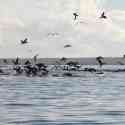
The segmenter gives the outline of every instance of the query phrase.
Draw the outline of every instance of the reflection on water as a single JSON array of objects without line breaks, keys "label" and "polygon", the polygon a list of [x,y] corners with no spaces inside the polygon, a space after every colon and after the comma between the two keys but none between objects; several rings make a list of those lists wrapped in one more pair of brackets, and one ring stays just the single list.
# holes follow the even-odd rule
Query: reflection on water
[{"label": "reflection on water", "polygon": [[106,73],[105,75],[101,76],[94,74],[79,78],[57,78],[51,77],[45,78],[41,78],[33,77],[35,78],[19,77],[7,77],[1,76],[0,79],[0,121],[1,125],[50,125],[48,124],[55,125],[71,125],[69,124],[76,125],[125,125],[125,81],[124,76],[125,78],[125,73]]}]

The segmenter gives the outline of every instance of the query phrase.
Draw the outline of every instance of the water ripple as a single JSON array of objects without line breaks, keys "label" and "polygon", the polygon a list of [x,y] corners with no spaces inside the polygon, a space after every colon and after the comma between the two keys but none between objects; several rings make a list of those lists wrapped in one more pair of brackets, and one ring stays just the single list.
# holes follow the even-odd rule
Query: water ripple
[{"label": "water ripple", "polygon": [[0,80],[0,124],[3,125],[62,125],[125,125],[125,82],[124,78],[125,74],[123,73],[120,74],[116,73],[110,73],[105,76],[88,75],[90,77],[72,78],[55,78],[51,77],[47,78],[37,78],[15,77],[5,77]]}]

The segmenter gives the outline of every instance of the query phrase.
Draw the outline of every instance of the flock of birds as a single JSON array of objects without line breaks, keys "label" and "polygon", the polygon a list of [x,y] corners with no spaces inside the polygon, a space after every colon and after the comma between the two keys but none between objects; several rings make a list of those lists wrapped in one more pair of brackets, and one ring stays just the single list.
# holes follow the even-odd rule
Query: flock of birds
[{"label": "flock of birds", "polygon": [[[20,40],[20,44],[23,45],[30,43],[29,42],[28,38],[23,39],[25,40]],[[97,60],[100,66],[100,68],[103,64],[103,58],[102,57],[98,57]],[[19,58],[18,57],[14,60],[12,60],[12,62],[14,65],[18,65],[19,63]],[[99,18],[102,19],[107,19],[107,15],[106,17],[105,12],[103,12]],[[75,19],[76,21],[79,16],[79,14],[75,13],[73,13],[74,19],[74,21]],[[38,62],[37,61],[37,57],[40,55],[36,54],[37,55],[33,56],[34,63]],[[71,44],[67,44],[62,47],[67,48],[69,48],[73,46]],[[53,36],[58,35],[58,33],[52,33],[47,35],[52,35]],[[5,58],[3,61],[5,64],[8,64],[8,62]],[[65,60],[65,58],[62,58],[62,60]],[[29,63],[29,61],[25,62],[28,63]],[[101,73],[102,73],[102,72],[101,71]]]},{"label": "flock of birds", "polygon": [[[27,44],[28,42],[28,38],[23,39],[25,40],[20,40],[21,44],[24,45],[22,44]],[[63,48],[68,48],[73,46],[69,44],[67,44],[63,46],[65,47]]]},{"label": "flock of birds", "polygon": [[[20,41],[22,45],[25,44],[29,43],[28,38],[24,38],[26,39]],[[107,15],[106,17],[104,10],[99,18],[102,19],[107,19]],[[77,19],[79,16],[79,14],[75,12],[74,14],[73,12],[74,20],[78,20]],[[73,46],[69,44],[67,44],[63,46],[65,47],[63,48],[69,48]],[[51,34],[52,35],[58,35],[56,34]],[[38,56],[38,55],[37,54],[37,56]],[[49,34],[49,35],[50,35],[50,34]]]},{"label": "flock of birds", "polygon": [[[100,17],[102,19],[107,19],[107,15],[106,17],[104,10]],[[76,13],[73,13],[74,19],[75,20],[80,16]]]}]

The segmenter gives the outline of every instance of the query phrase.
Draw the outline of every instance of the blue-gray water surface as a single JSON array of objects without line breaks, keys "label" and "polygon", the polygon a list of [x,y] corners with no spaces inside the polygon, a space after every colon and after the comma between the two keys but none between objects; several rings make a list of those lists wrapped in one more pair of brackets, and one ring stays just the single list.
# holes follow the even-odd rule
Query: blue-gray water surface
[{"label": "blue-gray water surface", "polygon": [[125,73],[106,73],[103,75],[99,75],[92,73],[94,74],[87,74],[82,77],[71,78],[65,77],[66,78],[61,77],[55,78],[57,77],[47,77],[43,78],[35,77],[30,78],[22,76],[0,76],[0,125],[125,125]]}]

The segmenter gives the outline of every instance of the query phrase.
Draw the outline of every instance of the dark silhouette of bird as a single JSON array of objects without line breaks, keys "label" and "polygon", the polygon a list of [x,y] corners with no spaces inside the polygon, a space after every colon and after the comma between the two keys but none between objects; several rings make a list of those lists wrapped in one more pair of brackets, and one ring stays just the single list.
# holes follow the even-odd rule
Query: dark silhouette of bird
[{"label": "dark silhouette of bird", "polygon": [[76,20],[79,15],[77,13],[73,13],[74,17],[74,20]]},{"label": "dark silhouette of bird", "polygon": [[3,59],[4,64],[8,64],[8,63],[7,59]]},{"label": "dark silhouette of bird", "polygon": [[64,57],[63,57],[59,60],[62,62],[64,62],[68,59]]},{"label": "dark silhouette of bird", "polygon": [[24,63],[24,65],[31,65],[31,64],[30,60],[26,60]]},{"label": "dark silhouette of bird", "polygon": [[37,57],[40,55],[36,54],[33,58],[35,64],[37,61]]},{"label": "dark silhouette of bird", "polygon": [[97,57],[96,56],[96,61],[97,61],[100,67],[102,67],[105,63],[104,62],[104,58],[101,56]]},{"label": "dark silhouette of bird", "polygon": [[107,15],[106,17],[105,12],[103,12],[100,17],[102,19],[107,19]]},{"label": "dark silhouette of bird", "polygon": [[19,60],[20,61],[18,57],[17,56],[16,60],[12,60],[12,63],[15,65],[19,65],[20,64]]},{"label": "dark silhouette of bird", "polygon": [[23,44],[27,44],[28,43],[28,39],[26,37],[25,39],[20,41],[22,45]]},{"label": "dark silhouette of bird", "polygon": [[66,48],[73,47],[69,44],[68,44],[63,47]]}]

